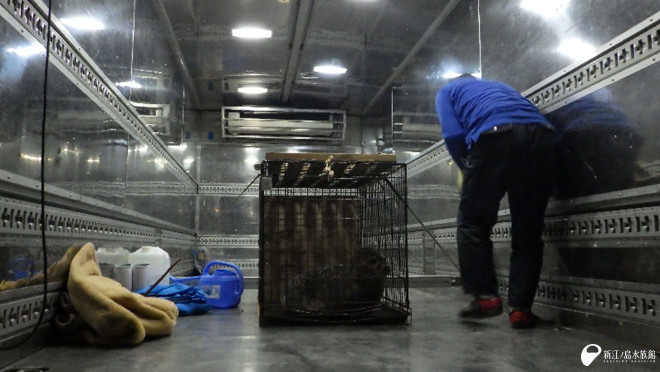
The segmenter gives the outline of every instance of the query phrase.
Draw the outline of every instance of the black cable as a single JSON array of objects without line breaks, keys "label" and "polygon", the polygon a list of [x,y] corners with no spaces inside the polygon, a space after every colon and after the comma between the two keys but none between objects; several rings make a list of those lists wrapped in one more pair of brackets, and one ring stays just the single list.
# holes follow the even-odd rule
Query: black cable
[{"label": "black cable", "polygon": [[43,262],[43,294],[42,305],[39,313],[39,317],[31,332],[21,341],[8,347],[0,347],[0,350],[9,350],[20,346],[24,344],[34,336],[42,322],[47,304],[48,285],[47,262],[46,235],[45,197],[45,154],[46,150],[45,143],[47,104],[47,93],[50,50],[51,30],[52,0],[48,0],[47,23],[47,31],[44,75],[42,117],[41,130],[41,143],[40,186],[41,210],[40,208],[41,218],[41,234]]},{"label": "black cable", "polygon": [[[245,187],[239,195],[234,198],[233,199],[229,205],[224,209],[228,211],[234,204],[235,204],[237,200],[241,198],[242,196],[251,186],[261,175],[262,174],[257,174],[253,180]],[[222,214],[221,212],[220,215],[224,214],[224,210]]]},{"label": "black cable", "polygon": [[432,238],[434,242],[441,250],[445,255],[450,262],[456,269],[460,271],[458,264],[455,262],[443,246],[439,242],[436,238],[426,227],[421,220],[416,214],[409,206],[407,202],[399,192],[395,188],[390,181],[386,178],[383,179],[393,191],[400,200],[403,201],[407,209],[419,223],[424,231]]}]

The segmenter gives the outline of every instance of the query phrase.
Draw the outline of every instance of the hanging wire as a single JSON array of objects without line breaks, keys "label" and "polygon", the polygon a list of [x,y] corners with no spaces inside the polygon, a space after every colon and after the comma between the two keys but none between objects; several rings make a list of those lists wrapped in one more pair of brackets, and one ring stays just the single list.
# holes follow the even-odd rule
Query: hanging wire
[{"label": "hanging wire", "polygon": [[479,63],[479,72],[482,78],[483,78],[482,64],[482,46],[481,25],[481,17],[480,0],[477,0],[477,10],[478,32],[478,45],[479,51],[478,49]]},{"label": "hanging wire", "polygon": [[384,179],[385,181],[399,199],[403,201],[407,209],[413,216],[421,226],[424,231],[432,238],[435,243],[445,255],[450,262],[456,269],[460,271],[458,264],[456,263],[446,250],[440,243],[437,239],[428,229],[414,211],[412,210],[403,196],[399,193],[388,179]]},{"label": "hanging wire", "polygon": [[40,176],[40,195],[41,201],[40,205],[41,223],[41,233],[43,266],[43,288],[42,305],[40,310],[38,319],[31,331],[25,338],[18,342],[7,347],[0,347],[0,350],[9,350],[23,345],[35,335],[42,322],[47,304],[48,286],[48,269],[46,239],[46,228],[45,199],[45,155],[46,151],[45,140],[48,93],[48,78],[50,51],[51,31],[52,0],[48,0],[46,49],[44,73],[42,114],[41,129],[41,153]]},{"label": "hanging wire", "polygon": [[[233,198],[231,202],[225,209],[226,211],[230,210],[232,206],[236,203],[236,201],[242,197],[242,196],[252,185],[261,175],[262,174],[257,174],[254,178],[242,191],[239,195]],[[220,213],[221,216],[224,213]]]}]

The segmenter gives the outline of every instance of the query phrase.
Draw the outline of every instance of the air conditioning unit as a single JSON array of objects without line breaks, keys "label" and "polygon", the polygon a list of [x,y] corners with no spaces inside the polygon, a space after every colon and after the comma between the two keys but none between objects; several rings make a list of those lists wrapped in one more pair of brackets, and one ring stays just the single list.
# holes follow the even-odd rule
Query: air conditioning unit
[{"label": "air conditioning unit", "polygon": [[224,138],[230,139],[308,141],[322,141],[341,142],[344,138],[346,123],[346,112],[339,110],[320,110],[251,106],[225,106],[222,110],[222,133]]},{"label": "air conditioning unit", "polygon": [[393,141],[401,143],[405,142],[409,143],[432,144],[442,139],[441,131],[441,127],[438,123],[437,115],[433,113],[394,112],[392,113],[392,127]]}]

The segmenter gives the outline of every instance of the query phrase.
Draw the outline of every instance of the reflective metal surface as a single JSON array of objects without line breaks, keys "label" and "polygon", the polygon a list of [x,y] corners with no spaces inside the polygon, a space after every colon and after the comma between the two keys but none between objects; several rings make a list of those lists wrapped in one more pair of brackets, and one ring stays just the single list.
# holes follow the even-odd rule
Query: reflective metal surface
[{"label": "reflective metal surface", "polygon": [[[657,138],[659,134],[656,124],[658,114],[656,105],[649,104],[649,89],[660,77],[653,52],[660,50],[660,38],[657,33],[657,4],[616,13],[617,3],[601,3],[597,10],[594,3],[570,2],[556,13],[548,9],[543,15],[519,6],[518,2],[483,2],[481,9],[482,60],[484,77],[504,81],[529,95],[529,99],[535,102],[536,92],[558,92],[552,82],[580,82],[580,86],[560,85],[563,96],[551,105],[544,104],[544,95],[538,103],[558,128],[557,141],[561,156],[557,159],[561,177],[557,179],[556,201],[550,205],[561,206],[564,214],[574,210],[604,209],[617,195],[600,197],[616,191],[625,196],[628,203],[658,203],[645,190],[659,181]],[[426,188],[436,185],[441,188],[455,185],[451,163],[443,144],[428,149],[410,162],[411,189],[417,185]],[[607,268],[607,262],[617,262],[625,257],[643,266],[641,254],[628,250],[624,251],[610,250],[605,260],[594,266],[588,265],[584,261],[593,261],[589,249],[574,251],[561,245],[551,248],[562,250],[561,254],[551,249],[547,265],[552,270],[570,257],[575,267],[590,266],[589,272],[614,273],[614,267]],[[456,211],[455,203],[445,197],[433,197],[429,195],[413,207],[427,221],[440,221],[454,217],[438,211]],[[616,66],[620,74],[604,80],[584,76],[584,81],[576,80],[570,66],[577,68],[593,58],[612,62],[607,72]],[[428,272],[427,258],[420,240],[411,247],[411,257],[418,264],[417,272]],[[508,248],[504,245],[498,254],[505,273],[507,265]],[[445,266],[449,263],[441,254],[432,255],[436,266]],[[647,62],[635,64],[631,59],[631,52],[643,57],[650,55]],[[582,41],[576,49],[565,49],[564,41]],[[656,248],[642,248],[645,254],[654,256]],[[647,275],[641,274],[630,280],[650,279]],[[507,203],[505,198],[500,205],[506,214]],[[590,95],[579,94],[581,88]],[[616,22],[600,21],[615,18]],[[616,61],[609,57],[616,53]],[[519,22],[508,22],[512,17]],[[588,275],[582,270],[580,275]]]},{"label": "reflective metal surface", "polygon": [[[54,263],[70,245],[88,240],[134,248],[144,244],[161,244],[171,255],[195,259],[196,265],[217,257],[238,263],[248,276],[257,276],[258,197],[255,186],[245,189],[258,173],[254,168],[270,152],[337,152],[367,154],[392,151],[400,162],[408,163],[408,204],[441,243],[441,249],[409,214],[409,273],[422,276],[456,275],[454,224],[458,201],[457,172],[442,142],[434,107],[436,91],[458,73],[473,73],[510,84],[538,106],[559,127],[558,146],[563,149],[556,195],[548,208],[546,257],[539,300],[553,306],[656,325],[657,298],[646,293],[660,282],[656,268],[659,257],[657,207],[660,203],[660,136],[655,91],[660,81],[660,33],[658,0],[569,0],[541,10],[528,4],[550,4],[517,0],[412,1],[302,0],[280,1],[157,0],[147,1],[53,0],[50,63],[45,61],[47,7],[42,0],[0,2],[0,174],[2,218],[0,245],[0,281],[33,276],[44,268],[39,228],[41,169],[43,163],[47,210],[47,262]],[[251,105],[346,112],[344,140],[326,144],[300,139],[269,140],[222,137],[222,107]],[[496,261],[505,287],[509,248],[507,199],[501,202],[501,219],[494,232]],[[265,40],[242,40],[232,37],[232,28],[248,24],[271,28],[272,38]],[[345,66],[347,74],[333,77],[314,72],[315,64],[326,61]],[[264,96],[243,96],[237,88],[258,83],[269,89]],[[569,291],[584,291],[609,300],[597,306]],[[634,307],[616,309],[616,296],[635,302]],[[616,117],[632,130],[611,131]],[[580,106],[592,100],[605,103],[597,108]],[[29,323],[20,323],[18,332],[28,332]]]},{"label": "reflective metal surface", "polygon": [[[196,147],[191,145],[192,152],[181,145],[184,113],[184,94],[180,76],[175,76],[173,59],[163,37],[154,11],[148,3],[127,1],[110,4],[91,1],[53,1],[52,18],[49,24],[47,8],[42,1],[27,2],[5,2],[0,9],[2,34],[0,38],[0,120],[2,124],[0,147],[3,195],[10,196],[2,202],[3,232],[0,247],[0,279],[9,281],[32,276],[43,270],[43,249],[40,234],[41,223],[45,220],[48,264],[55,263],[67,247],[90,240],[99,245],[121,245],[131,249],[144,245],[161,244],[175,256],[187,254],[194,241],[196,184],[190,174],[196,174]],[[42,217],[39,195],[42,163],[47,209]],[[50,27],[51,34],[48,66],[45,57],[46,35]],[[96,24],[74,19],[84,14],[96,17]]]},{"label": "reflective metal surface", "polygon": [[507,0],[509,1],[482,1],[481,34],[483,77],[505,81],[521,92],[542,81],[573,63],[584,62],[595,55],[600,47],[657,12],[659,4],[652,0],[637,1],[632,7],[630,2],[624,0],[568,1],[541,4],[540,2]]}]

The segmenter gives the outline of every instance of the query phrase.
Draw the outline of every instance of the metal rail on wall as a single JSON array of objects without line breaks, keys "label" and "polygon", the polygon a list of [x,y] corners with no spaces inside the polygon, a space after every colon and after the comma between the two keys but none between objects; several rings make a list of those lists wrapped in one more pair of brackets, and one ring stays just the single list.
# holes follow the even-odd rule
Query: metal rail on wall
[{"label": "metal rail on wall", "polygon": [[627,31],[606,43],[602,46],[594,57],[584,62],[576,63],[565,68],[522,93],[544,113],[549,113],[590,93],[609,85],[658,62],[660,51],[660,11],[653,15]]},{"label": "metal rail on wall", "polygon": [[[596,250],[614,247],[624,249],[629,248],[633,249],[641,246],[645,249],[660,249],[660,207],[654,206],[552,217],[546,218],[544,238],[547,248],[576,247]],[[615,316],[660,326],[660,308],[659,285],[617,280],[601,280],[571,276],[551,277],[543,276],[537,294],[537,302],[572,310],[585,311],[610,317]],[[507,210],[500,217],[506,221],[495,224],[491,237],[497,249],[508,245],[511,238],[511,227]],[[433,236],[445,247],[456,249],[456,227],[443,227],[431,226]],[[501,293],[506,293],[508,286],[508,278],[502,276],[499,280]],[[409,226],[410,231],[419,231],[421,227]]]},{"label": "metal rail on wall", "polygon": [[[636,188],[580,197],[567,200],[551,200],[546,213],[544,240],[548,249],[583,248],[589,251],[608,248],[627,249],[660,249],[660,185],[648,185]],[[660,58],[660,11],[602,46],[593,58],[568,66],[522,93],[545,114],[549,113],[591,93],[655,64]],[[536,302],[575,313],[592,314],[604,318],[654,328],[660,325],[660,308],[659,285],[632,281],[567,276],[542,276],[537,293]],[[409,224],[408,229],[415,246],[422,246],[421,237],[428,229],[443,246],[456,250],[456,231],[454,219],[425,222],[426,228],[419,224]],[[408,162],[408,177],[413,177],[451,159],[443,141],[439,141]],[[491,236],[497,248],[507,246],[511,239],[510,215],[508,210],[501,210]],[[447,198],[421,189],[417,198]],[[508,277],[502,276],[498,279],[501,293],[507,293]],[[429,274],[423,268],[418,274]]]},{"label": "metal rail on wall", "polygon": [[[632,28],[603,45],[595,56],[589,60],[568,66],[523,92],[524,96],[533,103],[545,114],[553,111],[593,92],[616,82],[659,61],[660,47],[660,11],[653,15]],[[431,168],[439,162],[451,160],[443,141],[439,141],[408,162],[408,176],[411,177]]]},{"label": "metal rail on wall", "polygon": [[[89,185],[79,184],[72,188],[84,192],[80,194],[70,190],[57,187],[50,184],[45,184],[45,191],[48,201],[48,209],[66,211],[90,218],[94,216],[102,216],[113,229],[121,229],[128,223],[139,226],[151,226],[166,231],[171,231],[192,236],[193,230],[165,221],[111,204],[85,195],[109,195],[113,193],[119,193],[120,186],[113,183],[112,185],[104,184]],[[6,196],[0,204],[3,211],[3,218],[7,211],[22,211],[26,208],[35,208],[31,212],[37,213],[40,198],[38,193],[41,186],[41,182],[10,172],[0,170],[0,196]],[[148,185],[147,192],[159,192],[180,195],[180,188],[174,188],[170,186],[156,183]],[[137,193],[137,187],[126,187],[120,190]],[[38,234],[38,225],[34,233]],[[3,224],[11,223],[3,220]]]},{"label": "metal rail on wall", "polygon": [[50,25],[47,20],[47,6],[40,0],[21,0],[19,1],[0,1],[0,16],[4,19],[31,43],[38,43],[46,48],[47,42],[47,34],[50,26],[50,62],[96,104],[119,124],[132,136],[147,146],[180,181],[187,186],[190,191],[197,192],[197,183],[181,166],[167,150],[164,143],[143,121],[139,116],[136,110],[118,90],[110,80],[66,30],[55,16],[52,15]]},{"label": "metal rail on wall", "polygon": [[[156,188],[164,193],[185,194],[197,194],[197,184],[168,151],[164,143],[143,120],[133,106],[117,89],[111,81],[52,14],[49,22],[47,6],[40,0],[11,0],[0,2],[0,16],[30,43],[49,47],[49,62],[55,67],[96,105],[120,125],[128,134],[147,146],[151,152],[180,181],[176,186],[160,184],[141,185],[136,183],[118,185],[114,183],[62,185],[46,184],[42,185],[48,202],[42,211],[41,182],[9,172],[0,170],[0,217],[0,246],[14,246],[19,239],[26,240],[35,239],[40,236],[42,222],[48,239],[61,245],[84,241],[105,242],[130,242],[134,244],[156,244],[176,248],[189,248],[198,242],[193,230],[86,196],[103,194],[108,191],[117,193],[122,186],[136,193],[151,192]],[[53,315],[53,304],[62,289],[60,283],[48,283],[46,297],[40,295],[41,285],[0,292],[0,345],[4,346],[25,335],[28,330],[34,327],[43,307],[43,326]],[[192,260],[186,260],[179,269],[192,268]]]},{"label": "metal rail on wall", "polygon": [[[41,286],[35,286],[6,292],[0,293],[0,346],[4,342],[10,342],[14,338],[21,337],[23,333],[26,329],[30,329],[35,326],[38,320],[43,305],[43,296],[39,293],[41,290]],[[48,293],[42,323],[46,327],[54,316],[55,310],[55,303],[59,298],[59,293],[62,287],[61,283],[52,283],[48,285]],[[6,299],[2,297],[6,295],[12,295]]]},{"label": "metal rail on wall", "polygon": [[[124,243],[166,246],[177,248],[188,248],[197,244],[197,237],[193,235],[152,226],[102,217],[68,209],[46,206],[43,219],[39,203],[21,200],[0,196],[0,247],[13,246],[21,239],[37,238],[40,234],[41,228],[40,221],[46,221],[45,231],[49,240],[69,244],[76,242],[93,241],[98,244],[111,244]],[[37,293],[40,285],[7,291],[0,293],[0,345],[22,335],[36,324],[38,315],[43,305],[43,297]],[[54,304],[61,290],[61,283],[49,283],[47,302],[43,322],[53,318]],[[188,259],[180,263],[177,269],[186,274],[192,269],[192,260]]]}]

